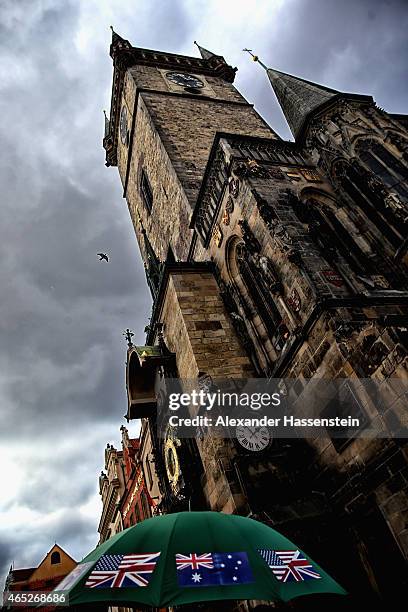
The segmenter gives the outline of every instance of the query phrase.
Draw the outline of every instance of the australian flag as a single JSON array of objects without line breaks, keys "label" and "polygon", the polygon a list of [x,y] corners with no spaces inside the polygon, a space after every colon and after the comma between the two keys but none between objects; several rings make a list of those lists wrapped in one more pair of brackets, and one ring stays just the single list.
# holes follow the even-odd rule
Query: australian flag
[{"label": "australian flag", "polygon": [[135,554],[118,555],[114,554],[102,555],[88,577],[84,587],[95,588],[124,588],[143,587],[148,586],[151,576],[155,568],[160,553],[139,553]]},{"label": "australian flag", "polygon": [[192,586],[213,586],[243,584],[253,582],[253,577],[246,552],[232,552],[230,553],[202,553],[176,554],[176,560],[178,580],[178,584],[183,587]]},{"label": "australian flag", "polygon": [[275,551],[270,549],[259,549],[259,552],[272,571],[277,580],[284,583],[291,582],[298,582],[313,579],[320,579],[321,576],[308,559],[298,550]]}]

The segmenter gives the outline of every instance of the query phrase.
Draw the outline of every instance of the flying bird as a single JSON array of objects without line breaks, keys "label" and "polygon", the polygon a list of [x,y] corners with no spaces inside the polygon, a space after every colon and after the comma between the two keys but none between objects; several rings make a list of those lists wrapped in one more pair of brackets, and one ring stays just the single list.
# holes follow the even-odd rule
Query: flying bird
[{"label": "flying bird", "polygon": [[107,254],[103,253],[97,253],[97,254],[99,257],[99,261],[106,260],[104,261],[109,262],[109,258]]}]

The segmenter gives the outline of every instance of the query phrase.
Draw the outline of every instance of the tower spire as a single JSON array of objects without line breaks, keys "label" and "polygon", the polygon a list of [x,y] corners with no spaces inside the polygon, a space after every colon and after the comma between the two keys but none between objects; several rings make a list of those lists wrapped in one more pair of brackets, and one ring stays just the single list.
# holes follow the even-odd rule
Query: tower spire
[{"label": "tower spire", "polygon": [[112,34],[112,38],[110,48],[110,54],[113,59],[118,52],[124,50],[132,49],[132,46],[129,41],[121,37],[114,29],[112,25],[110,27]]},{"label": "tower spire", "polygon": [[208,60],[214,57],[221,57],[217,55],[198,44],[197,41],[194,41],[194,43],[198,48],[200,52],[202,59]]},{"label": "tower spire", "polygon": [[299,137],[305,125],[306,121],[314,111],[342,92],[315,83],[268,67],[249,49],[243,49],[251,55],[254,61],[260,63],[267,73],[270,82],[290,128],[295,139]]}]

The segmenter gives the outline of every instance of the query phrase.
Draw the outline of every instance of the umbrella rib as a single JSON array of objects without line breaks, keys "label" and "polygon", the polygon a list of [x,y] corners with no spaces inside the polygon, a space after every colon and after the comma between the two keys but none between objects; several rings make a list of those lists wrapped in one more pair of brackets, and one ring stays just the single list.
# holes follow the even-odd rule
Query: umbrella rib
[{"label": "umbrella rib", "polygon": [[[175,517],[167,540],[167,544],[165,561],[165,565],[164,569],[167,569],[167,564],[168,560],[169,550],[172,550],[171,546],[172,542],[175,532],[176,524],[179,518],[179,514],[174,514]],[[163,601],[163,592],[165,581],[161,580],[159,595],[159,600],[157,603],[158,606],[161,606]]]}]

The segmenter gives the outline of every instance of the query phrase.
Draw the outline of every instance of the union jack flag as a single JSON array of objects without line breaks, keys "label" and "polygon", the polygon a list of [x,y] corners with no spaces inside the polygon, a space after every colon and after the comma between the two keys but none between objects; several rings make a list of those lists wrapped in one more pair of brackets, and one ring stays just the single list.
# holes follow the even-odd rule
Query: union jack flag
[{"label": "union jack flag", "polygon": [[281,582],[298,582],[313,579],[320,579],[321,575],[316,571],[311,563],[299,550],[285,551],[276,551],[268,549],[259,549],[258,551],[267,563],[276,578]]},{"label": "union jack flag", "polygon": [[200,567],[207,568],[212,568],[214,567],[212,555],[211,553],[198,554],[194,553],[191,553],[187,555],[180,554],[176,554],[176,559],[177,569],[180,570],[184,569],[188,567],[192,569],[199,569]]},{"label": "union jack flag", "polygon": [[160,555],[160,553],[150,553],[119,555],[102,555],[88,577],[84,587],[92,588],[123,588],[144,587],[148,585],[152,574],[155,568],[157,560]]}]

